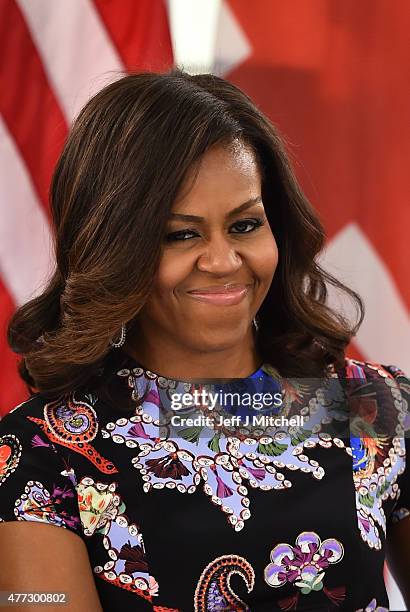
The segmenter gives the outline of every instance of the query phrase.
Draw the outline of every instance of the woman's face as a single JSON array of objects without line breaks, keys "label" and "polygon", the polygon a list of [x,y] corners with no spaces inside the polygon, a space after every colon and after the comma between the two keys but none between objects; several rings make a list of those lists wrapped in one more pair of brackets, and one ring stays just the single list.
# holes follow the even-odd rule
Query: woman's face
[{"label": "woman's face", "polygon": [[[278,261],[277,246],[266,217],[261,196],[261,176],[252,150],[236,140],[230,148],[217,146],[209,150],[202,159],[197,177],[192,187],[192,173],[188,178],[172,209],[162,256],[150,297],[138,315],[141,333],[144,339],[149,338],[149,346],[165,349],[172,346],[195,352],[201,352],[231,348],[252,338],[252,321],[269,290]],[[190,292],[215,286],[215,292],[227,283],[245,286],[245,291],[220,297],[195,295]],[[177,215],[190,215],[188,220]]]}]

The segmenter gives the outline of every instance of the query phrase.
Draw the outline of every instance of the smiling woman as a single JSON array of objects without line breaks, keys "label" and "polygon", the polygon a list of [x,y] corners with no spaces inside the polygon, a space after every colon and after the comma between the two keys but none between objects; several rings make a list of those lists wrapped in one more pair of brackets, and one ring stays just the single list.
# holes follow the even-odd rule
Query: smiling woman
[{"label": "smiling woman", "polygon": [[[187,376],[186,363],[198,373],[223,361],[223,375],[242,375],[261,358],[279,368],[283,375],[320,376],[330,362],[343,366],[344,350],[362,322],[363,306],[359,296],[321,269],[315,258],[325,244],[325,233],[316,214],[298,186],[276,129],[244,93],[227,81],[211,75],[191,76],[177,70],[169,74],[133,74],[103,89],[88,102],[75,123],[54,174],[51,192],[51,203],[56,239],[56,270],[44,292],[18,310],[9,324],[9,341],[14,350],[24,356],[19,369],[26,382],[50,396],[87,384],[106,360],[110,340],[126,325],[128,347],[142,356],[142,319],[154,327],[148,304],[151,299],[160,336],[168,348],[163,374]],[[202,322],[191,320],[194,306],[186,291],[214,283],[253,282],[255,287],[247,294],[248,316],[240,316],[238,310],[212,312],[198,303],[195,309]],[[326,306],[326,283],[332,283],[352,297],[358,309],[358,321],[350,322]],[[227,229],[224,215],[249,199],[259,197],[262,201],[252,209],[260,215],[249,221],[256,228],[249,234],[248,211],[235,219],[242,222]],[[259,357],[251,347],[251,321],[255,315],[260,331],[256,340]],[[190,214],[189,234],[185,225],[169,229],[181,213]],[[236,348],[229,348],[229,324],[232,330],[240,319],[235,338]],[[154,369],[162,351],[156,350],[145,363]],[[172,318],[166,324],[158,309],[165,305]],[[192,217],[203,216],[202,226],[193,221]],[[179,357],[171,359],[170,344]],[[255,265],[261,273],[261,283],[255,275]],[[161,278],[152,295],[152,282]],[[244,341],[248,348],[237,352]],[[175,321],[177,303],[180,317]],[[209,352],[201,351],[203,341]],[[170,288],[175,279],[180,286]],[[180,326],[186,316],[189,324]],[[247,260],[252,252],[251,269]],[[273,260],[279,257],[275,271]],[[223,358],[220,348],[228,351]]]},{"label": "smiling woman", "polygon": [[[93,96],[76,119],[54,173],[50,194],[57,267],[43,292],[18,309],[8,325],[9,344],[20,357],[19,371],[32,396],[0,421],[0,544],[9,556],[0,576],[0,589],[68,591],[68,610],[245,611],[386,609],[388,604],[382,573],[388,538],[390,558],[404,595],[409,598],[410,470],[406,465],[409,381],[398,367],[349,359],[344,352],[362,322],[364,311],[360,296],[324,271],[316,261],[325,243],[324,228],[298,185],[276,128],[241,90],[227,81],[209,74],[191,76],[178,69],[163,74],[143,73],[125,76]],[[326,305],[328,283],[345,293],[357,306],[357,321],[349,321]],[[189,400],[173,410],[175,395]],[[290,425],[260,427],[259,423],[280,422]],[[253,414],[259,415],[258,427],[249,426]],[[210,390],[219,401],[209,406]],[[279,406],[265,398],[280,396]]]},{"label": "smiling woman", "polygon": [[193,177],[190,172],[181,190],[183,195],[177,197],[172,210],[162,255],[149,297],[138,314],[138,340],[133,351],[134,356],[155,370],[177,378],[192,377],[244,376],[258,367],[261,358],[254,349],[254,338],[252,324],[270,288],[278,262],[277,246],[266,216],[261,194],[261,176],[254,150],[235,139],[230,146],[214,145],[203,156]]}]

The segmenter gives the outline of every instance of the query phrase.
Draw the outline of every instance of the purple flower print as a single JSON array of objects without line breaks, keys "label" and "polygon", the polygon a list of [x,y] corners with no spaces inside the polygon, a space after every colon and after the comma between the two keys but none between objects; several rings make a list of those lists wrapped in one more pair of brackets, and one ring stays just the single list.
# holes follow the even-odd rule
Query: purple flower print
[{"label": "purple flower print", "polygon": [[233,493],[231,488],[225,483],[222,480],[218,475],[216,472],[215,474],[218,485],[217,483],[217,490],[216,494],[218,498],[223,499],[232,495]]},{"label": "purple flower print", "polygon": [[217,469],[215,465],[211,465],[210,468],[214,473],[216,478],[217,484],[217,489],[216,494],[218,498],[223,499],[232,495],[233,493],[232,489],[226,484],[218,474]]},{"label": "purple flower print", "polygon": [[251,467],[246,464],[243,460],[239,460],[239,462],[253,477],[254,478],[259,481],[263,481],[266,476],[266,472],[264,468]]},{"label": "purple flower print", "polygon": [[142,424],[140,423],[136,423],[128,430],[128,434],[135,437],[140,437],[146,439],[150,439],[150,436],[146,434],[145,430]]},{"label": "purple flower print", "polygon": [[50,447],[50,444],[42,439],[39,435],[35,435],[32,439],[31,441],[31,445],[33,448],[38,447]]},{"label": "purple flower print", "polygon": [[80,521],[79,517],[73,516],[68,516],[64,518],[64,522],[66,525],[67,526],[72,528],[73,529],[78,530],[78,529],[80,525]]},{"label": "purple flower print", "polygon": [[357,612],[388,612],[388,608],[382,607],[383,606],[378,606],[375,598],[374,597],[364,609],[362,608],[356,611]]},{"label": "purple flower print", "polygon": [[361,525],[364,531],[368,534],[370,533],[370,521],[369,519],[363,511],[364,510],[360,509],[357,515],[358,515],[359,526]]},{"label": "purple flower print", "polygon": [[23,493],[15,503],[15,512],[19,520],[33,520],[70,527],[77,530],[80,524],[80,520],[78,516],[72,515],[64,509],[63,502],[64,498],[74,496],[73,491],[68,487],[61,487],[54,485],[51,495],[41,482],[28,481]]},{"label": "purple flower print", "polygon": [[60,498],[63,499],[67,497],[74,497],[74,493],[72,489],[68,486],[61,487],[57,486],[54,483],[53,488],[53,490],[51,494],[51,498],[57,503],[60,503]]},{"label": "purple flower print", "polygon": [[318,535],[314,532],[303,532],[298,535],[295,546],[285,543],[280,543],[273,548],[270,555],[271,563],[266,566],[264,573],[267,584],[273,587],[279,587],[288,582],[300,588],[302,594],[309,594],[312,590],[317,591],[323,589],[323,578],[329,565],[337,563],[343,558],[344,552],[342,544],[332,537],[322,542]]},{"label": "purple flower print", "polygon": [[158,406],[160,405],[159,396],[156,390],[155,389],[151,389],[147,395],[145,399],[146,402],[150,402]]}]

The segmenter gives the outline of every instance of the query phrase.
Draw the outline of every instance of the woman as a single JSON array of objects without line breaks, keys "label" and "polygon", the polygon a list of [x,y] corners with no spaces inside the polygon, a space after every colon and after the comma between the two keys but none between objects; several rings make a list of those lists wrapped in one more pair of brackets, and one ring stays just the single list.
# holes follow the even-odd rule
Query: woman
[{"label": "woman", "polygon": [[[167,74],[134,74],[109,85],[90,100],[76,120],[52,179],[51,205],[55,236],[56,270],[43,293],[18,309],[9,324],[9,344],[22,358],[19,369],[33,396],[1,421],[0,538],[3,555],[0,589],[68,594],[68,610],[342,610],[387,609],[388,602],[383,580],[383,566],[388,542],[393,570],[410,605],[410,468],[405,467],[405,440],[402,431],[410,382],[398,368],[347,359],[345,349],[364,318],[361,297],[324,272],[314,260],[326,241],[322,225],[298,186],[276,130],[244,93],[227,81],[211,75],[191,76],[175,69]],[[353,325],[326,306],[326,281],[346,292],[358,307],[358,321]],[[278,426],[259,417],[290,417]],[[262,392],[276,401],[257,404]],[[304,416],[304,425],[289,419]]]}]

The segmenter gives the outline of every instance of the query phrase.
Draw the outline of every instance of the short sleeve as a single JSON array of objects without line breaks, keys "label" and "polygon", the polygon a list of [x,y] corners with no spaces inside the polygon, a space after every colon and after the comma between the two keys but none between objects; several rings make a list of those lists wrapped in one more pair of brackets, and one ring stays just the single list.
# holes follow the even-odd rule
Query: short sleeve
[{"label": "short sleeve", "polygon": [[405,451],[404,462],[404,470],[399,474],[397,479],[398,489],[397,499],[390,518],[391,522],[394,523],[405,518],[410,517],[410,414],[409,410],[410,404],[410,380],[402,370],[396,366],[390,365],[386,366],[381,366],[392,375],[398,384],[400,394],[402,421]]},{"label": "short sleeve", "polygon": [[41,415],[43,400],[35,396],[18,406],[0,420],[0,521],[33,521],[47,523],[69,529],[81,536],[82,534],[73,472],[59,454],[57,449],[35,422],[36,414]]}]

